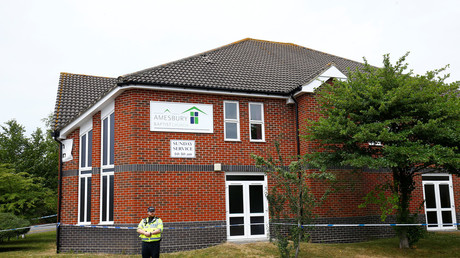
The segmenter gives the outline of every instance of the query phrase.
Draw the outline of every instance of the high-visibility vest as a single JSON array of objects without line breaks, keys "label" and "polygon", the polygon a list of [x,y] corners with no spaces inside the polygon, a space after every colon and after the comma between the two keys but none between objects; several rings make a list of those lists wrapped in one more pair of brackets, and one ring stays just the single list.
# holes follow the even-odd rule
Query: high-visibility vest
[{"label": "high-visibility vest", "polygon": [[139,237],[145,242],[152,242],[161,240],[161,234],[163,231],[163,224],[162,219],[154,217],[151,222],[148,222],[148,218],[142,219],[138,226],[138,229],[141,229],[147,232],[152,232],[158,229],[160,229],[160,233],[148,237],[142,234]]}]

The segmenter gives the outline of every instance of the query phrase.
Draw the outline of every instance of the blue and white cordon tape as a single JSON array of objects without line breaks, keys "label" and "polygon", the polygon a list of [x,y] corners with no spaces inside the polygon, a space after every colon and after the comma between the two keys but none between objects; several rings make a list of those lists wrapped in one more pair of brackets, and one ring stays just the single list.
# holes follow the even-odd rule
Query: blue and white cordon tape
[{"label": "blue and white cordon tape", "polygon": [[51,223],[49,224],[45,224],[30,226],[26,227],[16,228],[0,230],[0,232],[11,231],[30,228],[32,229],[33,228],[39,228],[49,226],[58,226],[58,223]]},{"label": "blue and white cordon tape", "polygon": [[[300,225],[301,228],[308,227],[371,227],[388,226],[392,227],[401,226],[438,226],[441,224],[429,224],[425,223],[415,224],[398,224],[393,224],[308,224]],[[0,230],[0,232],[17,230],[29,228],[37,228],[46,226],[55,225],[59,227],[60,225],[65,226],[85,227],[90,228],[95,228],[118,229],[137,229],[137,227],[112,226],[104,225],[84,225],[72,224],[50,223],[52,224],[47,224],[25,227]],[[189,229],[197,229],[218,228],[227,227],[227,225],[217,225],[213,226],[208,226],[186,227],[165,227],[164,230]],[[284,225],[297,226],[297,224],[289,223],[269,223],[275,225]],[[446,224],[441,225],[458,226],[459,227],[460,223],[450,223]],[[251,226],[258,225],[266,225],[263,223],[255,223]],[[244,226],[244,224],[234,224],[230,226]]]},{"label": "blue and white cordon tape", "polygon": [[[401,226],[439,226],[439,224],[429,224],[425,223],[415,224],[398,224],[393,224],[308,224],[300,225],[300,227],[359,227],[369,227],[388,226],[392,227]],[[98,228],[121,229],[137,229],[137,227],[110,226],[102,225],[87,225],[61,224],[64,226],[74,226],[81,227]],[[213,226],[208,226],[186,227],[165,227],[164,229],[174,230],[177,229],[199,229],[214,228],[218,228],[227,227],[227,225],[217,225]],[[297,226],[297,224],[289,223],[269,223],[275,225],[286,225]],[[460,225],[460,223],[450,223],[446,225],[452,226],[456,226]],[[266,225],[263,223],[254,223],[250,226],[261,225]],[[244,224],[234,224],[230,226],[244,226]],[[447,224],[442,224],[445,225]]]}]

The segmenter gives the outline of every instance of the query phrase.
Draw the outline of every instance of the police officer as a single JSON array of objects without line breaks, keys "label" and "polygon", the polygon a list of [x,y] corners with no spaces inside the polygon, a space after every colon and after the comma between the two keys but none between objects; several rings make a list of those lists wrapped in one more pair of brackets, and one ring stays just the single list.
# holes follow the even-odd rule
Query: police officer
[{"label": "police officer", "polygon": [[147,211],[148,213],[148,217],[141,220],[136,231],[141,235],[139,236],[142,240],[142,257],[144,258],[149,257],[147,258],[154,257],[159,257],[160,252],[160,248],[161,234],[163,231],[163,223],[161,219],[155,216],[155,207],[149,207]]}]

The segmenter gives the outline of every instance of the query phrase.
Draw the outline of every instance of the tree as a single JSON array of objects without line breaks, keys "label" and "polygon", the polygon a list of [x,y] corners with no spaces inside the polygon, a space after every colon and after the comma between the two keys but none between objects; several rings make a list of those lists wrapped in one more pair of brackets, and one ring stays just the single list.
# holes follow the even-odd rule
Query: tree
[{"label": "tree", "polygon": [[0,163],[7,164],[21,164],[23,156],[22,155],[24,152],[28,142],[28,139],[24,136],[25,130],[23,126],[18,123],[14,119],[6,122],[5,125],[0,126],[3,132],[0,132]]},{"label": "tree", "polygon": [[52,115],[43,120],[48,128],[46,134],[43,133],[42,129],[38,128],[32,133],[30,138],[25,137],[25,128],[15,120],[7,121],[1,128],[3,132],[0,132],[0,164],[11,164],[16,171],[26,172],[35,176],[44,178],[44,185],[51,189],[57,189],[58,173],[58,144],[51,136],[51,123]]},{"label": "tree", "polygon": [[32,176],[25,172],[17,172],[8,165],[0,164],[0,212],[10,213],[28,219],[56,213],[57,202],[55,192],[43,186],[43,179]]},{"label": "tree", "polygon": [[[323,169],[332,164],[353,166],[359,168],[387,168],[392,172],[392,181],[391,189],[395,197],[396,217],[397,223],[407,223],[411,220],[409,206],[412,193],[415,187],[414,177],[426,170],[441,171],[459,175],[460,165],[460,102],[457,91],[459,83],[446,83],[447,76],[440,76],[446,68],[427,72],[424,76],[414,75],[411,71],[407,71],[406,54],[397,61],[395,65],[391,65],[389,55],[383,57],[383,68],[376,68],[369,65],[366,60],[362,71],[351,71],[346,81],[335,81],[333,85],[325,84],[318,91],[318,99],[322,116],[318,121],[310,121],[310,126],[307,128],[305,138],[320,143],[321,147],[312,153],[312,162]],[[400,248],[408,248],[407,227],[400,227],[397,232],[400,239]]]},{"label": "tree", "polygon": [[44,135],[42,129],[38,128],[32,134],[26,145],[21,159],[21,163],[16,166],[17,170],[27,172],[33,175],[44,179],[44,185],[51,189],[57,189],[58,173],[58,143],[52,139],[51,134]]},{"label": "tree", "polygon": [[[298,257],[300,249],[300,242],[308,238],[307,229],[301,225],[310,224],[314,216],[313,211],[315,207],[319,206],[328,194],[327,190],[319,199],[313,194],[308,185],[306,180],[313,179],[334,179],[333,175],[325,172],[319,173],[308,173],[306,169],[307,165],[307,159],[300,159],[293,161],[286,167],[283,158],[280,153],[280,147],[278,142],[275,142],[275,148],[278,155],[278,160],[271,157],[266,158],[255,155],[251,155],[255,160],[257,165],[263,168],[270,177],[270,179],[274,184],[271,190],[266,194],[269,205],[271,220],[274,225],[274,229],[276,241],[279,250],[282,257],[290,257],[290,253],[291,249],[295,249],[295,257]],[[293,219],[297,225],[290,228],[289,235],[293,243],[293,247],[289,246],[288,238],[281,232],[282,228],[279,224]]]}]

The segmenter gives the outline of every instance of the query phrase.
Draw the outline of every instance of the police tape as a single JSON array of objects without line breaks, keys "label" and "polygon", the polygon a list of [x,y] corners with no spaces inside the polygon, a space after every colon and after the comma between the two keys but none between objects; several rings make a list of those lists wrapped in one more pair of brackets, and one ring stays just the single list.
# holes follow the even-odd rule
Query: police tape
[{"label": "police tape", "polygon": [[56,214],[52,215],[50,215],[36,218],[32,218],[31,220],[35,220],[47,218],[55,217],[58,215]]},{"label": "police tape", "polygon": [[[429,226],[427,227],[436,226],[456,226],[460,225],[460,223],[456,223],[434,224],[424,223],[412,224],[391,223],[389,224],[303,224],[299,226],[302,227],[371,227],[388,226],[392,227],[407,226]],[[280,225],[287,225],[298,226],[298,224],[290,223],[271,223],[269,224]]]},{"label": "police tape", "polygon": [[26,227],[16,228],[6,229],[0,230],[0,232],[11,231],[19,230],[24,229],[31,228],[29,229],[36,228],[51,226],[58,226],[58,223],[51,223],[49,224],[43,224],[30,226]]},{"label": "police tape", "polygon": [[[414,224],[398,224],[393,224],[306,224],[300,225],[301,228],[308,227],[375,227],[388,226],[392,227],[405,226],[425,226],[429,227],[448,226],[460,226],[460,223],[433,224],[424,223]],[[93,228],[116,229],[137,229],[137,227],[112,226],[102,225],[87,225],[71,224],[53,223],[48,224],[44,224],[25,227],[8,229],[0,230],[0,232],[11,231],[29,228],[38,228],[48,226],[69,226],[80,227]],[[185,227],[165,227],[164,230],[192,229],[199,229],[220,228],[227,227],[227,225],[216,225],[212,226],[207,226]],[[277,225],[298,226],[298,224],[290,223],[268,223],[272,225]],[[245,224],[230,224],[231,227],[245,226]],[[254,226],[265,225],[264,223],[253,223],[249,226]]]},{"label": "police tape", "polygon": [[[308,227],[380,227],[384,226],[388,227],[413,226],[425,226],[430,227],[437,226],[435,227],[442,226],[459,226],[460,223],[431,224],[426,223],[412,224],[399,224],[396,223],[392,224],[306,224],[300,225],[301,228]],[[197,229],[220,228],[230,226],[232,227],[245,226],[245,224],[232,224],[230,225],[221,225],[207,226],[185,227],[164,227],[164,230],[191,229]],[[94,228],[117,229],[137,229],[137,227],[110,226],[104,225],[90,225],[68,224],[60,224],[63,226],[70,226],[81,227]],[[290,223],[268,223],[274,225],[279,225],[298,226],[298,224]],[[250,226],[255,226],[266,225],[265,223],[251,223]]]},{"label": "police tape", "polygon": [[[116,226],[96,225],[89,225],[69,224],[61,224],[59,225],[66,226],[82,227],[91,228],[95,228],[114,229],[139,229],[136,227],[132,227]],[[167,230],[186,229],[202,229],[211,228],[226,227],[226,225],[215,225],[213,226],[206,226],[186,227],[165,227],[162,229]]]}]

